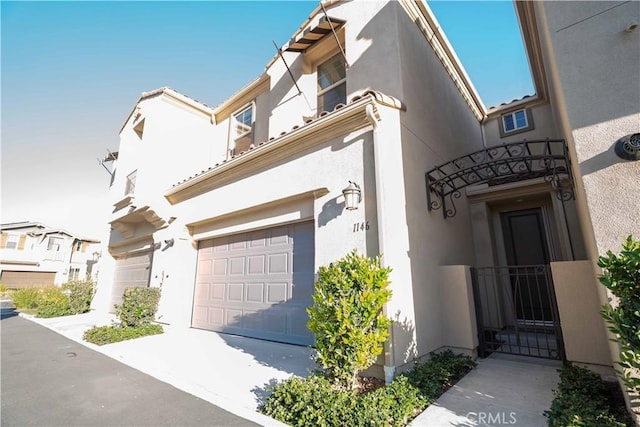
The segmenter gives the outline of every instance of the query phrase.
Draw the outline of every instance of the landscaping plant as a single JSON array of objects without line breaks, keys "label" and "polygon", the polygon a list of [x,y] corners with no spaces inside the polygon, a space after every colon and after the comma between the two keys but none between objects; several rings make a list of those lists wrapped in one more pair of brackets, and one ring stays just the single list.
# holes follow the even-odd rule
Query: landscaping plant
[{"label": "landscaping plant", "polygon": [[[558,389],[554,390],[554,399],[550,409],[544,412],[550,427],[624,427],[628,423],[619,421],[610,411],[610,404],[606,385],[599,375],[587,369],[576,366],[563,367],[560,373],[560,381]],[[628,425],[632,425],[629,419]]]},{"label": "landscaping plant", "polygon": [[388,337],[388,329],[391,322],[383,312],[384,305],[390,300],[391,294],[388,277],[391,269],[381,267],[380,257],[370,258],[359,254],[354,250],[339,261],[320,267],[313,297],[313,305],[307,309],[309,316],[308,328],[314,333],[317,351],[317,361],[325,370],[328,376],[336,380],[338,385],[346,389],[356,389],[358,373],[370,367],[382,351],[382,346]]},{"label": "landscaping plant", "polygon": [[136,338],[163,333],[163,329],[161,325],[152,323],[156,314],[161,293],[160,288],[144,287],[126,288],[123,295],[123,303],[115,306],[116,315],[119,317],[120,323],[116,325],[108,326],[94,327],[84,332],[83,337],[84,340],[98,345],[102,345]]},{"label": "landscaping plant", "polygon": [[270,394],[258,410],[291,426],[340,426],[344,427],[375,426],[404,426],[433,402],[456,381],[469,371],[475,364],[469,356],[457,355],[449,350],[439,354],[431,354],[429,360],[424,363],[417,363],[412,370],[395,378],[390,384],[365,393],[358,390],[349,390],[335,387],[335,383],[321,374],[314,374],[307,378],[293,378],[269,387]]},{"label": "landscaping plant", "polygon": [[36,288],[23,288],[11,291],[10,295],[13,302],[17,309],[37,309],[37,300],[40,290]]},{"label": "landscaping plant", "polygon": [[115,311],[120,320],[123,327],[137,327],[147,325],[153,321],[156,313],[160,297],[160,288],[148,287],[135,287],[125,289],[123,299],[122,305],[115,305]]},{"label": "landscaping plant", "polygon": [[58,317],[73,314],[71,307],[69,303],[69,298],[64,294],[60,288],[53,286],[39,290],[36,300],[37,309],[36,316],[38,317],[45,318]]},{"label": "landscaping plant", "polygon": [[627,387],[635,393],[640,393],[640,241],[628,236],[622,247],[622,251],[618,254],[608,251],[606,255],[599,258],[598,265],[605,270],[600,277],[601,283],[611,291],[615,298],[611,303],[603,306],[602,315],[609,323],[608,328],[615,335],[620,347],[620,370],[616,370]]},{"label": "landscaping plant", "polygon": [[73,314],[81,314],[89,311],[91,302],[95,293],[95,284],[90,280],[72,280],[62,285],[62,290],[68,296],[70,309]]}]

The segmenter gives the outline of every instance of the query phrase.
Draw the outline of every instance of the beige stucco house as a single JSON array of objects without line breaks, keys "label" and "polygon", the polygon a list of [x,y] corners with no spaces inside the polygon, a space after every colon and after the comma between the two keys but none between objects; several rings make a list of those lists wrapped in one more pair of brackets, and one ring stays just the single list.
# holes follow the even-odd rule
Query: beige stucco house
[{"label": "beige stucco house", "polygon": [[71,280],[97,279],[97,262],[99,257],[100,241],[93,239],[74,235],[62,229],[51,228],[41,223],[33,222],[17,222],[0,224],[0,283],[8,288],[40,287],[58,285],[65,283]]},{"label": "beige stucco house", "polygon": [[[316,270],[355,249],[372,256],[383,254],[383,263],[391,268],[393,297],[386,309],[394,324],[380,364],[388,379],[415,359],[446,346],[482,356],[497,351],[578,362],[604,371],[611,370],[613,354],[599,310],[607,295],[596,279],[598,253],[617,248],[627,234],[638,234],[640,162],[629,159],[637,155],[640,117],[639,32],[632,24],[640,20],[637,3],[515,2],[537,93],[498,107],[486,109],[426,3],[403,1],[331,1],[320,4],[267,66],[263,74],[217,107],[210,107],[166,87],[142,95],[123,124],[112,193],[113,211],[94,309],[110,310],[127,286],[155,286],[163,288],[158,321],[296,344],[314,344],[306,325],[306,307],[310,304]],[[343,189],[359,187],[359,205],[346,207]],[[614,146],[623,137],[625,145],[620,158]]]}]

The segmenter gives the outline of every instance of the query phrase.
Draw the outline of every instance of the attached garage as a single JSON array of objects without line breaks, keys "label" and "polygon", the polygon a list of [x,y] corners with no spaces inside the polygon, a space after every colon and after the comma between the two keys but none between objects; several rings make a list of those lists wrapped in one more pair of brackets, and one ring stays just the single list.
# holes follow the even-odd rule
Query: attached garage
[{"label": "attached garage", "polygon": [[56,272],[44,272],[22,271],[2,271],[0,278],[0,283],[10,289],[54,286],[55,282]]},{"label": "attached garage", "polygon": [[192,327],[287,343],[309,345],[314,344],[313,336],[306,326],[308,318],[306,308],[311,305],[315,275],[314,258],[314,222],[302,222],[207,240],[199,241],[197,275],[195,288]]},{"label": "attached garage", "polygon": [[153,250],[148,251],[125,255],[118,258],[116,260],[110,309],[113,310],[113,305],[122,303],[124,289],[134,287],[145,287],[149,286]]}]

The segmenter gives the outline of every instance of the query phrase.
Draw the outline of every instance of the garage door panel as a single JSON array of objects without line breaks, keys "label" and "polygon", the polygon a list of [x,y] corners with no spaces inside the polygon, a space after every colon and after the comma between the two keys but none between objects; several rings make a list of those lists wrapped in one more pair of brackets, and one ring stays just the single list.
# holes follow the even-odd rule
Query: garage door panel
[{"label": "garage door panel", "polygon": [[246,302],[251,303],[264,303],[265,299],[264,293],[265,286],[264,288],[264,283],[247,283],[246,288]]},{"label": "garage door panel", "polygon": [[15,289],[41,287],[54,286],[56,274],[55,272],[44,272],[22,271],[2,271],[0,278],[0,283],[1,283],[8,288]]},{"label": "garage door panel", "polygon": [[248,268],[247,273],[248,275],[257,274],[262,275],[265,271],[265,267],[266,255],[252,255],[247,257],[248,263]]},{"label": "garage door panel", "polygon": [[[200,248],[214,248],[209,252],[199,253],[199,260],[196,289],[202,282],[224,283],[224,291],[216,289],[217,298],[206,298],[200,294],[194,294],[194,307],[193,326],[201,328],[278,341],[302,344],[313,344],[313,337],[306,327],[307,318],[306,309],[312,302],[314,266],[313,222],[277,227],[208,240],[200,243]],[[201,315],[196,318],[195,306],[203,307],[221,314],[209,314],[205,324]]]},{"label": "garage door panel", "polygon": [[123,294],[125,289],[133,287],[147,287],[149,284],[153,251],[130,254],[116,259],[112,295],[111,308],[115,304],[121,304],[123,299]]},{"label": "garage door panel", "polygon": [[287,301],[289,292],[288,291],[288,283],[269,283],[267,286],[267,302],[272,304],[275,303],[282,303]]}]

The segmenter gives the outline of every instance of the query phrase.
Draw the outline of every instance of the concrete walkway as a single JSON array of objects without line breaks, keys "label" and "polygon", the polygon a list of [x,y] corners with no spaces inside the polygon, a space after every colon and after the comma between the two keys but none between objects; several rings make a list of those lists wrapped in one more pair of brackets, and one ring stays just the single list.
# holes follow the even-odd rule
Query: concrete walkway
[{"label": "concrete walkway", "polygon": [[547,420],[542,413],[549,409],[553,398],[552,390],[556,388],[559,381],[560,362],[525,357],[494,354],[487,358],[477,360],[478,366],[438,399],[436,403],[428,408],[411,423],[412,426],[494,426],[498,425],[535,426],[547,426]]},{"label": "concrete walkway", "polygon": [[[317,367],[312,359],[314,349],[240,337],[183,327],[165,326],[164,334],[102,346],[93,345],[82,340],[83,331],[95,325],[109,325],[115,317],[92,312],[87,314],[49,319],[39,319],[32,316],[23,316],[84,345],[239,416],[262,425],[284,425],[256,411],[267,386],[293,376],[306,376]],[[411,423],[412,426],[473,426],[496,425],[547,426],[542,412],[550,407],[553,389],[557,385],[559,363],[542,361],[538,359],[493,356],[478,362],[478,366]]]}]

